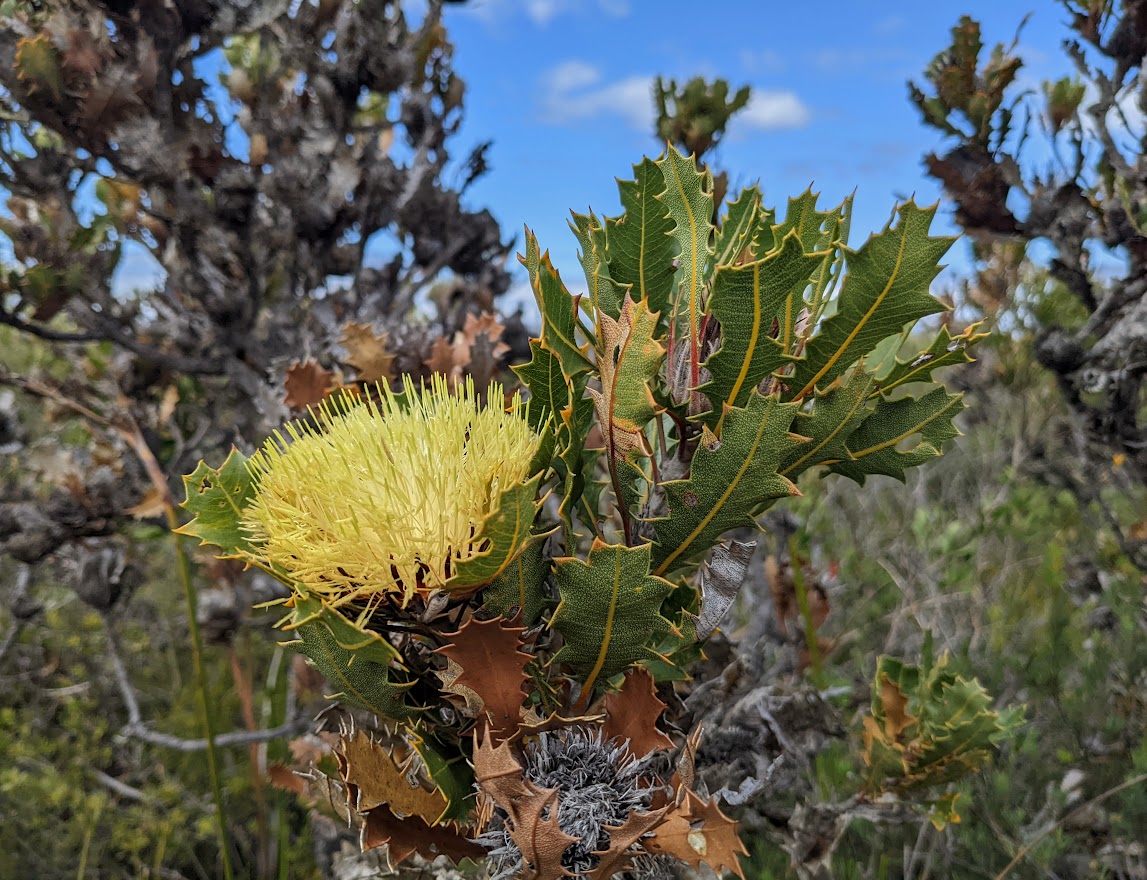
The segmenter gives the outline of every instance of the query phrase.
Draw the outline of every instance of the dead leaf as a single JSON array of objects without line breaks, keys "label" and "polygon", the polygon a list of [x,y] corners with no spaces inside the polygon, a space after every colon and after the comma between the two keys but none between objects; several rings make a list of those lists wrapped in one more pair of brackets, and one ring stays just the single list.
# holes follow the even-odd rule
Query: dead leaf
[{"label": "dead leaf", "polygon": [[461,332],[463,338],[471,348],[480,341],[480,337],[485,337],[490,347],[490,356],[498,361],[510,351],[509,346],[501,340],[505,328],[498,320],[495,314],[491,312],[486,312],[479,316],[468,314]]},{"label": "dead leaf", "polygon": [[675,801],[678,805],[682,803],[686,792],[692,789],[696,775],[696,753],[702,736],[702,727],[699,723],[686,737],[677,760],[674,774],[671,780],[671,784],[676,794]]},{"label": "dead leaf", "polygon": [[689,864],[694,870],[699,871],[701,863],[707,851],[707,841],[702,831],[693,829],[692,822],[679,807],[667,815],[653,831],[652,836],[644,841],[646,851],[655,855],[670,855]]},{"label": "dead leaf", "polygon": [[476,783],[482,792],[507,814],[509,821],[508,833],[520,850],[527,867],[516,880],[551,880],[569,873],[561,864],[561,858],[568,846],[578,840],[560,830],[557,822],[558,808],[558,789],[543,789],[527,779],[508,740],[495,747],[488,728],[482,737],[476,731],[473,759]]},{"label": "dead leaf", "polygon": [[920,720],[907,712],[908,696],[893,682],[885,675],[881,680],[880,693],[880,698],[884,714],[884,731],[887,738],[891,741],[896,741],[904,730]]},{"label": "dead leaf", "polygon": [[596,709],[604,713],[603,733],[607,737],[617,740],[628,740],[630,750],[636,758],[643,758],[654,750],[674,748],[674,743],[668,736],[657,728],[656,722],[667,705],[657,697],[655,682],[647,670],[639,668],[626,674],[620,691],[608,694],[600,700]]},{"label": "dead leaf", "polygon": [[615,874],[629,868],[632,863],[632,854],[628,852],[629,848],[662,822],[669,808],[664,808],[654,812],[646,813],[635,810],[628,815],[621,826],[604,826],[610,838],[610,845],[607,850],[595,852],[600,862],[589,876],[590,880],[608,880]]},{"label": "dead leaf", "polygon": [[[686,795],[686,813],[691,822],[701,821],[699,831],[703,836],[703,861],[719,874],[724,867],[744,880],[744,874],[738,856],[747,856],[748,852],[738,834],[737,823],[723,814],[719,808],[716,798],[704,801],[690,789]],[[699,839],[690,847],[696,851],[701,843]]]},{"label": "dead leaf", "polygon": [[371,324],[348,322],[343,327],[343,332],[339,342],[348,352],[346,362],[356,369],[358,381],[368,382],[389,381],[393,378],[391,372],[394,356],[386,347],[387,339],[386,334],[376,334]]},{"label": "dead leaf", "polygon": [[504,627],[501,617],[482,622],[472,617],[455,633],[447,635],[451,642],[435,651],[462,667],[461,672],[451,680],[451,686],[467,688],[479,696],[482,702],[481,710],[489,723],[489,729],[496,738],[510,736],[517,730],[521,715],[521,705],[525,697],[522,688],[528,678],[525,667],[532,657],[521,650],[524,627]]},{"label": "dead leaf", "polygon": [[124,511],[129,515],[139,519],[147,519],[162,515],[166,509],[166,496],[155,487],[151,485],[140,502]]},{"label": "dead leaf", "polygon": [[459,332],[452,342],[443,337],[438,337],[432,345],[430,357],[423,363],[430,372],[444,375],[452,386],[463,375],[465,368],[470,363],[470,346]]},{"label": "dead leaf", "polygon": [[292,409],[301,409],[322,402],[332,385],[333,373],[323,368],[314,358],[301,362],[295,362],[288,368],[285,379],[285,404]]},{"label": "dead leaf", "polygon": [[412,785],[392,753],[373,741],[365,732],[359,729],[353,737],[344,735],[335,754],[347,791],[348,804],[362,814],[383,805],[403,816],[418,816],[430,824],[436,822],[447,808],[447,798],[437,789],[430,791],[418,785]]},{"label": "dead leaf", "polygon": [[360,843],[363,851],[384,845],[388,846],[388,855],[392,865],[397,865],[415,852],[429,860],[444,854],[456,862],[466,858],[480,859],[488,852],[451,828],[440,826],[431,826],[418,817],[399,818],[386,806],[379,806],[366,813],[361,831]]}]

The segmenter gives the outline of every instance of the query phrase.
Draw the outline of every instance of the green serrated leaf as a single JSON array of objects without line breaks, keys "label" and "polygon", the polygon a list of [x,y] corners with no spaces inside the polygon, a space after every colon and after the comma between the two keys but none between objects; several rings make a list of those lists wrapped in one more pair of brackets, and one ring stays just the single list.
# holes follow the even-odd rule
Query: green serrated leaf
[{"label": "green serrated leaf", "polygon": [[723,217],[717,234],[714,252],[714,267],[735,265],[752,243],[757,224],[763,213],[761,202],[762,195],[757,185],[743,189],[736,199],[728,203],[727,212]]},{"label": "green serrated leaf", "polygon": [[[689,340],[693,348],[698,344],[704,292],[711,273],[713,252],[711,245],[713,207],[712,176],[708,171],[698,172],[694,159],[683,155],[670,145],[665,155],[655,163],[661,170],[666,187],[660,198],[675,224],[673,236],[677,243],[678,261],[676,290],[672,300],[672,324],[681,328],[680,338]],[[700,358],[693,356],[693,363],[698,363]]]},{"label": "green serrated leaf", "polygon": [[[446,806],[441,815],[435,820],[435,825],[453,821],[465,825],[468,821],[476,798],[473,767],[464,756],[436,741],[420,728],[410,728],[406,737],[426,766],[427,774],[446,800]],[[450,759],[445,756],[450,752],[456,752]]]},{"label": "green serrated leaf", "polygon": [[578,345],[576,338],[579,297],[571,296],[551,262],[548,252],[540,253],[538,243],[532,232],[526,227],[526,254],[519,259],[526,266],[542,319],[540,342],[556,356],[565,377],[571,378],[591,370],[592,365],[585,355],[585,345]]},{"label": "green serrated leaf", "polygon": [[296,634],[301,641],[293,643],[338,690],[333,696],[374,712],[385,718],[401,720],[412,716],[417,711],[406,703],[406,696],[413,683],[394,681],[391,676],[400,657],[398,651],[378,633],[362,629],[314,597],[297,595],[292,598],[293,612],[282,625],[283,630]]},{"label": "green serrated leaf", "polygon": [[656,543],[653,548],[654,574],[663,575],[676,569],[714,545],[730,529],[752,525],[761,506],[774,499],[799,494],[793,484],[776,471],[793,448],[808,441],[789,432],[797,411],[797,405],[781,403],[775,396],[764,396],[753,390],[744,408],[725,407],[720,438],[706,428],[692,461],[689,478],[660,484],[666,494],[668,515],[653,521]]},{"label": "green serrated leaf", "polygon": [[610,277],[610,269],[606,262],[607,244],[604,224],[591,212],[587,215],[571,212],[573,222],[569,224],[578,240],[581,249],[579,259],[586,277],[588,294],[595,313],[603,313],[617,318],[624,293],[623,287]]},{"label": "green serrated leaf", "polygon": [[538,474],[530,479],[503,491],[499,497],[498,506],[489,513],[483,521],[478,534],[479,541],[490,542],[486,550],[459,562],[456,573],[442,586],[446,591],[463,591],[492,581],[504,573],[511,565],[514,559],[525,547],[539,507],[536,497],[542,475]]},{"label": "green serrated leaf", "polygon": [[233,447],[221,467],[216,470],[201,461],[193,472],[183,478],[186,496],[180,506],[192,514],[192,520],[175,530],[180,534],[199,538],[202,545],[212,545],[220,548],[224,556],[241,556],[251,551],[251,544],[241,528],[242,511],[256,492],[256,485],[246,466],[247,457]]},{"label": "green serrated leaf", "polygon": [[711,399],[714,408],[705,417],[712,426],[720,417],[722,403],[743,406],[750,393],[761,381],[788,361],[786,350],[771,334],[775,320],[790,298],[799,298],[822,259],[820,255],[805,253],[795,232],[791,232],[780,247],[762,259],[740,266],[721,266],[715,272],[709,310],[721,324],[721,347],[704,363],[711,376],[710,381],[699,389]]},{"label": "green serrated leaf", "polygon": [[650,310],[664,318],[667,313],[673,282],[675,247],[673,235],[675,224],[664,202],[658,198],[665,190],[665,179],[659,165],[646,158],[638,165],[633,166],[635,180],[618,182],[619,195],[625,212],[620,218],[605,218],[605,226],[610,276],[620,284],[630,285],[630,294],[636,300],[646,300]]},{"label": "green serrated leaf", "polygon": [[635,302],[627,295],[618,322],[606,315],[599,316],[598,368],[602,391],[590,390],[605,441],[607,463],[623,521],[628,522],[628,510],[639,501],[633,489],[633,480],[622,476],[622,468],[636,468],[638,459],[650,455],[642,429],[658,413],[651,386],[659,371],[666,351],[654,338],[658,320],[645,301]]},{"label": "green serrated leaf", "polygon": [[537,339],[531,339],[529,343],[532,357],[528,363],[510,367],[527,388],[530,395],[528,419],[531,426],[535,431],[544,429],[546,422],[554,419],[569,403],[571,395],[571,383],[562,371],[560,362],[555,354]]},{"label": "green serrated leaf", "polygon": [[879,379],[879,388],[871,394],[884,394],[901,385],[918,382],[929,382],[933,371],[943,367],[972,362],[973,358],[967,354],[966,350],[989,334],[977,332],[981,325],[977,323],[968,327],[956,337],[952,337],[947,327],[943,326],[930,345],[913,358],[902,360],[897,359],[890,371]]},{"label": "green serrated leaf", "polygon": [[646,644],[654,633],[672,633],[673,625],[660,614],[662,602],[675,589],[669,582],[650,574],[650,545],[631,547],[607,544],[595,538],[587,562],[570,556],[555,559],[555,579],[561,600],[550,624],[563,636],[563,645],[554,658],[553,663],[567,664],[575,669],[587,692],[596,684],[625,670],[640,660],[656,657]]},{"label": "green serrated leaf", "polygon": [[924,661],[919,667],[888,656],[880,656],[873,685],[872,714],[864,720],[864,759],[868,769],[866,785],[870,792],[915,791],[956,781],[988,764],[999,743],[1013,735],[1022,721],[1022,709],[1014,708],[1001,712],[993,711],[991,698],[976,679],[968,680],[947,669],[947,656],[934,664]]},{"label": "green serrated leaf", "polygon": [[781,474],[794,480],[803,472],[815,466],[851,460],[852,456],[846,443],[870,412],[868,404],[870,393],[875,386],[874,377],[858,367],[843,380],[838,380],[826,391],[816,393],[810,411],[798,413],[792,430],[801,436],[809,438],[809,443],[790,451],[781,468]]},{"label": "green serrated leaf", "polygon": [[[953,423],[953,418],[965,409],[962,394],[950,394],[941,386],[919,398],[907,397],[892,401],[881,398],[870,414],[849,437],[847,445],[852,459],[831,465],[831,471],[850,477],[862,485],[867,475],[882,474],[904,481],[906,468],[918,466],[942,454],[943,443],[961,434]],[[903,444],[912,442],[918,435],[920,439],[907,449],[900,448]]]},{"label": "green serrated leaf", "polygon": [[512,616],[513,609],[519,609],[521,624],[527,627],[532,626],[539,618],[545,606],[546,596],[544,589],[545,580],[550,570],[550,561],[544,551],[546,541],[555,533],[551,531],[531,536],[520,553],[514,558],[509,567],[482,590],[483,608],[507,618]]},{"label": "green serrated leaf", "polygon": [[824,320],[816,334],[808,342],[804,357],[797,361],[791,383],[797,399],[806,397],[817,387],[825,387],[883,339],[900,331],[905,324],[944,310],[945,306],[929,294],[929,285],[940,270],[939,261],[954,239],[929,237],[928,232],[936,207],[922,209],[911,202],[899,207],[899,222],[871,238],[859,250],[848,254],[848,272],[843,282],[836,313]]}]

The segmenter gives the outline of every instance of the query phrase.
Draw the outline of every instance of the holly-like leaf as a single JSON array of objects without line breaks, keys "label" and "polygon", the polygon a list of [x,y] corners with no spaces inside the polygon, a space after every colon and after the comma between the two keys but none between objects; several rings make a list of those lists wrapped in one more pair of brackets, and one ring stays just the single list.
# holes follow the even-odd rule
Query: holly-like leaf
[{"label": "holly-like leaf", "polygon": [[598,864],[588,876],[591,880],[608,880],[616,874],[632,866],[634,853],[630,853],[630,848],[660,823],[668,811],[667,807],[652,812],[632,811],[620,826],[605,825],[604,830],[608,833],[610,842],[608,849],[593,853],[599,860]]},{"label": "holly-like leaf", "polygon": [[605,713],[602,731],[604,737],[620,741],[627,741],[629,749],[636,758],[642,758],[656,750],[674,748],[673,740],[657,728],[656,722],[667,706],[657,696],[653,677],[646,670],[639,668],[627,672],[620,691],[608,693],[600,700],[596,710]]},{"label": "holly-like leaf", "polygon": [[858,367],[845,378],[836,380],[826,391],[816,391],[810,410],[798,413],[792,430],[801,436],[809,438],[809,442],[790,451],[781,468],[781,474],[793,480],[811,467],[851,460],[852,456],[847,447],[847,442],[857,428],[871,412],[868,402],[875,383],[873,375]]},{"label": "holly-like leaf", "polygon": [[540,342],[556,356],[566,379],[591,370],[592,366],[585,353],[585,345],[579,345],[576,340],[576,334],[579,298],[570,294],[553,266],[548,253],[540,254],[538,243],[532,232],[526,228],[526,255],[519,259],[527,268],[533,290],[540,310],[542,322]]},{"label": "holly-like leaf", "polygon": [[607,544],[595,538],[587,562],[570,556],[555,559],[555,578],[561,599],[551,621],[551,627],[561,633],[564,643],[553,659],[554,664],[567,663],[575,669],[587,693],[596,681],[614,676],[652,653],[646,646],[652,634],[672,631],[672,624],[659,614],[662,603],[674,588],[668,581],[650,575],[650,545],[630,547]]},{"label": "holly-like leaf", "polygon": [[706,837],[700,829],[694,830],[684,807],[680,806],[670,811],[644,842],[645,850],[654,855],[668,855],[687,863],[696,871],[700,871],[700,867],[708,846]]},{"label": "holly-like leaf", "polygon": [[619,315],[624,288],[611,278],[607,258],[607,247],[605,227],[592,211],[587,215],[571,212],[573,222],[569,224],[578,240],[580,247],[579,260],[586,276],[588,295],[595,314],[607,314],[615,318]]},{"label": "holly-like leaf", "polygon": [[361,849],[365,851],[384,845],[388,847],[388,856],[392,869],[415,853],[430,861],[444,854],[456,863],[468,858],[477,860],[482,858],[488,851],[471,841],[463,834],[442,825],[430,825],[416,815],[398,819],[385,805],[369,811],[364,818],[361,835]]},{"label": "holly-like leaf", "polygon": [[569,405],[573,390],[579,386],[584,389],[584,377],[579,377],[583,381],[569,380],[562,371],[558,357],[538,339],[531,339],[529,343],[532,357],[529,362],[511,368],[530,392],[529,422],[535,430],[541,429],[551,417],[555,419],[559,413]]},{"label": "holly-like leaf", "polygon": [[915,467],[942,454],[944,442],[960,435],[952,419],[966,408],[961,394],[950,394],[941,386],[919,398],[907,397],[892,401],[881,398],[873,411],[851,434],[847,443],[850,459],[830,465],[832,471],[847,476],[863,485],[866,476],[876,474],[889,475],[903,482],[906,468]]},{"label": "holly-like leaf", "polygon": [[471,617],[456,633],[448,634],[449,643],[435,651],[456,663],[462,669],[451,685],[466,687],[476,693],[482,702],[481,715],[489,726],[490,735],[499,739],[512,735],[517,729],[525,696],[522,688],[528,678],[524,668],[533,657],[521,650],[524,627],[505,627],[499,617],[484,622]]},{"label": "holly-like leaf", "polygon": [[[352,736],[343,735],[335,755],[347,791],[348,805],[362,814],[382,805],[402,815],[419,817],[429,824],[436,824],[447,808],[447,799],[438,789],[430,790],[409,781],[407,773],[396,760],[394,753],[375,742],[361,729]],[[408,756],[402,756],[401,764],[406,762]]]},{"label": "holly-like leaf", "polygon": [[805,253],[796,233],[792,231],[779,247],[763,258],[744,265],[719,267],[714,274],[713,291],[707,310],[721,323],[721,347],[704,363],[712,378],[699,389],[711,399],[713,406],[706,419],[712,425],[720,417],[723,403],[743,407],[750,393],[761,381],[788,361],[787,351],[771,333],[781,311],[792,298],[799,299],[811,276],[822,260],[822,255]]},{"label": "holly-like leaf", "polygon": [[466,825],[473,810],[475,800],[474,777],[471,765],[458,750],[456,745],[444,746],[430,736],[420,727],[415,726],[406,728],[407,740],[422,760],[426,774],[437,789],[446,799],[448,805],[438,821],[442,823],[452,822],[461,825]]},{"label": "holly-like leaf", "polygon": [[218,546],[224,556],[239,556],[249,552],[251,548],[248,538],[240,526],[243,509],[255,494],[256,484],[246,466],[247,458],[234,446],[221,466],[217,470],[201,461],[193,472],[183,478],[186,499],[179,505],[193,515],[191,520],[174,531],[180,534],[199,538],[202,545]]},{"label": "holly-like leaf", "polygon": [[547,600],[544,588],[545,580],[550,570],[550,561],[545,552],[545,543],[555,532],[552,530],[543,534],[531,535],[522,549],[503,572],[483,588],[482,600],[484,609],[508,618],[515,616],[515,608],[521,621],[527,626],[532,626],[540,616]]},{"label": "holly-like leaf", "polygon": [[651,388],[664,356],[664,349],[654,338],[658,316],[651,313],[645,302],[634,302],[627,294],[618,322],[604,314],[599,316],[598,325],[600,337],[597,361],[602,391],[590,390],[605,440],[607,463],[623,521],[628,524],[629,509],[640,500],[633,486],[633,477],[640,474],[638,460],[651,454],[642,429],[656,415],[657,407]]},{"label": "holly-like leaf", "polygon": [[318,403],[325,399],[333,387],[333,373],[323,368],[316,359],[307,359],[306,361],[293,363],[287,370],[284,383],[284,403],[292,409],[303,409]]},{"label": "holly-like leaf", "polygon": [[296,595],[289,601],[293,608],[291,615],[281,624],[281,628],[298,636],[300,641],[294,644],[339,691],[333,696],[371,711],[384,718],[399,720],[410,717],[416,710],[406,702],[407,693],[414,683],[392,680],[392,674],[401,654],[378,633],[360,628],[315,597]]},{"label": "holly-like leaf", "polygon": [[953,238],[928,237],[929,226],[936,210],[934,206],[922,209],[910,202],[898,208],[899,222],[872,236],[857,252],[849,252],[847,257],[848,271],[843,281],[836,312],[822,322],[817,332],[808,342],[804,357],[797,361],[790,384],[795,390],[794,398],[805,398],[817,387],[825,387],[883,339],[899,332],[904,325],[945,309],[944,305],[929,294],[929,286],[940,270],[939,260],[952,244]]},{"label": "holly-like leaf", "polygon": [[989,335],[977,331],[981,325],[977,323],[969,326],[958,336],[952,337],[946,325],[942,328],[931,343],[914,357],[904,360],[897,359],[894,366],[886,374],[882,372],[879,382],[879,393],[885,394],[901,385],[918,382],[929,382],[933,371],[943,367],[973,362],[967,352],[968,348]]},{"label": "holly-like leaf", "polygon": [[354,367],[359,381],[367,382],[390,381],[393,377],[391,373],[394,356],[387,348],[387,334],[376,334],[371,324],[348,322],[343,327],[343,332],[339,342],[348,352],[347,363]]},{"label": "holly-like leaf", "polygon": [[677,243],[678,261],[676,292],[672,300],[671,324],[680,328],[680,338],[689,340],[693,363],[698,364],[697,349],[704,294],[712,268],[713,253],[711,243],[713,207],[712,176],[707,169],[703,172],[698,171],[694,158],[684,156],[670,145],[664,157],[657,161],[665,182],[665,191],[659,197],[666,207],[674,223],[673,236]]},{"label": "holly-like leaf", "polygon": [[703,851],[699,851],[697,846],[690,847],[700,854],[703,861],[720,876],[722,869],[727,869],[744,880],[744,875],[739,856],[749,856],[739,836],[736,823],[722,813],[715,797],[706,802],[689,789],[686,793],[687,815],[692,823],[701,822],[698,829],[704,841],[695,841]]},{"label": "holly-like leaf", "polygon": [[653,521],[656,543],[653,549],[654,574],[665,575],[714,545],[725,532],[738,527],[751,526],[762,505],[776,498],[798,494],[795,485],[777,472],[781,462],[805,439],[788,433],[798,407],[782,403],[774,396],[765,397],[754,390],[744,408],[726,407],[723,414],[724,423],[719,437],[705,429],[692,461],[689,478],[660,484],[667,497],[667,515]]},{"label": "holly-like leaf", "polygon": [[444,375],[452,386],[463,377],[466,366],[471,362],[471,352],[469,344],[459,334],[455,334],[455,338],[451,340],[444,336],[437,337],[431,345],[430,355],[424,360],[424,364],[430,373]]},{"label": "holly-like leaf", "polygon": [[762,218],[761,193],[757,185],[743,189],[734,201],[728,203],[727,211],[723,218],[716,238],[713,264],[717,267],[737,265],[751,244],[758,221]]},{"label": "holly-like leaf", "polygon": [[563,832],[558,825],[558,790],[541,788],[525,777],[523,769],[507,740],[495,747],[491,736],[482,737],[476,731],[473,758],[476,783],[483,794],[504,810],[509,818],[508,832],[522,854],[524,867],[518,876],[524,880],[546,880],[569,875],[561,863],[565,850],[578,839]]},{"label": "holly-like leaf", "polygon": [[631,297],[646,303],[650,312],[662,317],[666,316],[673,282],[675,246],[672,234],[676,225],[662,196],[666,188],[662,167],[645,157],[639,165],[633,166],[635,180],[618,182],[619,195],[626,212],[620,218],[605,218],[605,226],[610,277],[620,285],[629,285]]},{"label": "holly-like leaf", "polygon": [[[916,791],[956,781],[986,766],[1002,741],[1011,736],[1022,722],[1022,710],[993,711],[991,698],[977,681],[965,679],[948,669],[946,656],[933,663],[927,657],[918,667],[887,656],[878,657],[870,716],[864,719],[864,760],[868,769],[866,787],[870,793]],[[940,796],[931,813],[934,822],[958,821],[954,801]]]},{"label": "holly-like leaf", "polygon": [[478,532],[477,543],[486,543],[486,549],[458,563],[456,572],[442,587],[449,591],[464,591],[489,583],[505,573],[519,553],[524,549],[539,507],[536,497],[541,473],[530,479],[506,489],[500,495],[497,507],[485,517]]}]

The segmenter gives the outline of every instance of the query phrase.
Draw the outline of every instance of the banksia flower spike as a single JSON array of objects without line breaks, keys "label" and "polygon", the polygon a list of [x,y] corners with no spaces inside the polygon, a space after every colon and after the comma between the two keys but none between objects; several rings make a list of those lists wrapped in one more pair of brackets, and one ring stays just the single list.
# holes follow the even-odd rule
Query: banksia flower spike
[{"label": "banksia flower spike", "polygon": [[242,525],[249,538],[253,559],[266,567],[283,571],[299,588],[336,608],[356,601],[373,606],[381,596],[396,594],[404,607],[415,595],[446,587],[461,563],[488,549],[480,528],[485,518],[498,508],[503,492],[526,479],[539,440],[525,420],[525,407],[516,393],[506,409],[502,387],[492,383],[482,405],[470,379],[453,395],[438,375],[429,386],[415,387],[408,377],[401,395],[385,389],[379,403],[345,393],[322,402],[309,422],[297,422],[276,433],[247,463],[256,486],[254,496],[243,512]]}]

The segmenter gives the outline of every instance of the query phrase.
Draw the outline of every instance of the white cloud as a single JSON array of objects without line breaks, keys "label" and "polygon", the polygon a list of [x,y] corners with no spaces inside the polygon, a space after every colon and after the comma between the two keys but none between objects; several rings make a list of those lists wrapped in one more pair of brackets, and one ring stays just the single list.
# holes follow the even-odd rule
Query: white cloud
[{"label": "white cloud", "polygon": [[811,120],[811,112],[795,93],[790,91],[776,90],[753,89],[749,103],[732,121],[732,126],[756,130],[799,128],[805,126]]},{"label": "white cloud", "polygon": [[[534,24],[540,27],[545,27],[556,18],[564,14],[587,11],[587,5],[579,0],[477,0],[460,8],[459,12],[463,14],[471,14],[490,25],[516,16],[523,13]],[[606,15],[617,18],[628,16],[631,11],[629,0],[596,0],[596,8]],[[593,7],[589,6],[588,11],[593,11]]]},{"label": "white cloud", "polygon": [[619,116],[638,130],[652,130],[653,118],[652,77],[635,74],[615,82],[602,84],[602,74],[597,68],[577,59],[561,63],[542,78],[544,91],[541,97],[542,119],[552,124],[563,124],[608,115]]},{"label": "white cloud", "polygon": [[580,60],[570,60],[559,65],[551,70],[544,79],[549,90],[554,93],[563,94],[594,85],[601,80],[601,73],[596,67]]},{"label": "white cloud", "polygon": [[742,66],[748,73],[777,73],[783,70],[786,66],[784,58],[781,53],[773,49],[766,48],[758,50],[743,50],[738,54]]},{"label": "white cloud", "polygon": [[540,26],[546,26],[560,11],[564,4],[559,0],[526,0],[526,12],[532,21]]}]

